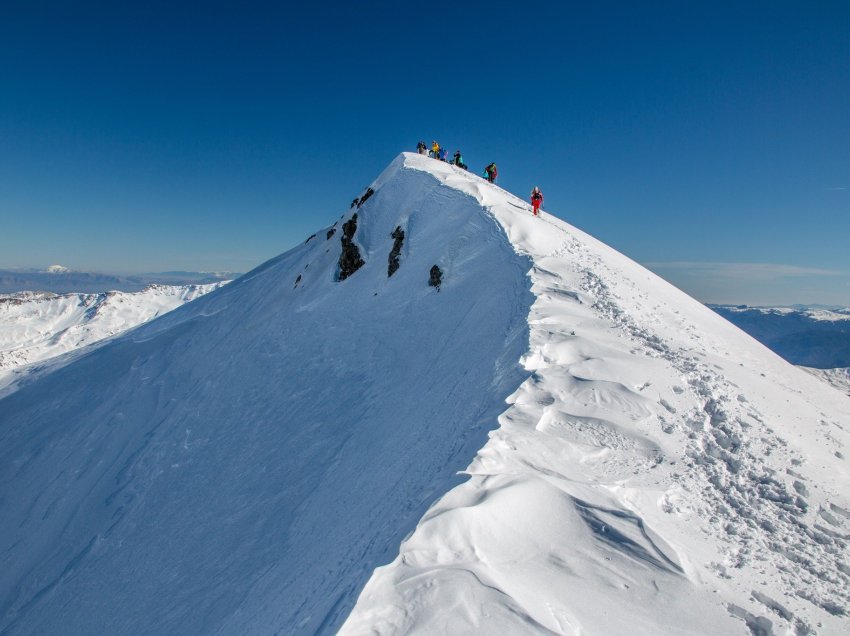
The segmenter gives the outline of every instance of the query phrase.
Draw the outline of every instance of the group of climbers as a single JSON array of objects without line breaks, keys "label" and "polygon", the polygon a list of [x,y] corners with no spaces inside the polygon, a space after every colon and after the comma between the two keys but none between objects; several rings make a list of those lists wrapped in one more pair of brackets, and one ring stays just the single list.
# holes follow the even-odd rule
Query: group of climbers
[{"label": "group of climbers", "polygon": [[[456,150],[451,161],[448,160],[448,153],[447,149],[441,147],[437,140],[433,140],[430,151],[423,141],[419,141],[417,145],[417,152],[422,155],[426,155],[434,159],[440,160],[457,166],[468,171],[468,166],[464,163],[462,155],[460,151]],[[543,195],[538,186],[535,186],[531,193],[531,199],[532,209],[534,216],[538,216],[540,208],[543,202]],[[498,175],[498,170],[495,162],[492,162],[484,168],[484,176],[489,183],[494,183]]]},{"label": "group of climbers", "polygon": [[417,146],[417,152],[422,155],[426,155],[432,158],[440,160],[457,166],[468,171],[468,166],[464,163],[462,155],[460,151],[456,150],[450,161],[447,148],[441,147],[437,141],[433,139],[430,151],[424,142],[420,140]]},{"label": "group of climbers", "polygon": [[446,161],[447,151],[446,149],[442,149],[437,141],[433,139],[430,151],[422,140],[417,143],[417,152],[422,155],[426,155],[435,159]]}]

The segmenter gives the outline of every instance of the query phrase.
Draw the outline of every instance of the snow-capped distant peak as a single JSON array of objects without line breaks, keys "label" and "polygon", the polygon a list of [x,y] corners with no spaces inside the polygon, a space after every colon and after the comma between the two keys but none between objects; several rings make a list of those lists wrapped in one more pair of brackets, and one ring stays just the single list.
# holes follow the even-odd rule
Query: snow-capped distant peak
[{"label": "snow-capped distant peak", "polygon": [[58,264],[54,264],[49,266],[45,271],[46,273],[55,274],[59,274],[70,273],[72,270],[69,268]]}]

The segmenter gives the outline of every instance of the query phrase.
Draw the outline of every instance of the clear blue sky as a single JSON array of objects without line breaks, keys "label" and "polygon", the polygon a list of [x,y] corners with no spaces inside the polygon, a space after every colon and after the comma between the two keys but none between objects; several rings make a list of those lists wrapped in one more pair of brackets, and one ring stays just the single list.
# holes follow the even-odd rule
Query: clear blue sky
[{"label": "clear blue sky", "polygon": [[247,271],[339,217],[353,197],[401,150],[413,150],[419,138],[461,149],[473,170],[497,160],[501,186],[522,195],[539,183],[549,209],[710,302],[850,302],[850,2],[828,2],[400,2],[340,3],[38,2],[4,3],[0,20],[0,267],[44,267],[55,262],[78,269],[124,273],[181,269]]}]

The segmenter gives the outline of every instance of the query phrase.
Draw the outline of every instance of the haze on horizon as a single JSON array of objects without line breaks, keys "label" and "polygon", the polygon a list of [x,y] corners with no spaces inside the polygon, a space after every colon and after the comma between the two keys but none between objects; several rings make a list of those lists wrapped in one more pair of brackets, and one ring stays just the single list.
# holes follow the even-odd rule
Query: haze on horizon
[{"label": "haze on horizon", "polygon": [[620,3],[523,3],[521,7],[479,2],[452,6],[452,13],[391,3],[325,3],[319,7],[252,3],[248,6],[84,3],[39,2],[5,8],[0,23],[0,48],[7,63],[0,93],[0,268],[44,268],[57,263],[75,270],[117,273],[168,271],[246,271],[298,243],[342,214],[355,194],[402,150],[412,150],[419,139],[461,149],[469,166],[478,173],[489,160],[499,163],[501,187],[522,196],[539,184],[549,210],[639,261],[703,302],[761,304],[816,303],[850,305],[850,108],[850,5],[782,6],[761,1],[722,7],[706,2],[624,6]]}]

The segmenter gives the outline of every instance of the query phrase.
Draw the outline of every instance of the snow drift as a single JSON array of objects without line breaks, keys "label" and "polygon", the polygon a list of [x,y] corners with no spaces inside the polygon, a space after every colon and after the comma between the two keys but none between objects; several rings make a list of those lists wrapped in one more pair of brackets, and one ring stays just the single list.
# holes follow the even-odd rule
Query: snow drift
[{"label": "snow drift", "polygon": [[[524,202],[464,171],[418,155],[404,154],[371,185],[372,195],[300,246],[222,288],[33,381],[0,402],[0,633],[591,633],[838,633],[848,628],[848,435],[850,399],[783,361],[709,310],[613,250],[546,213],[534,219]],[[427,285],[434,264],[443,272],[439,289]]]}]

